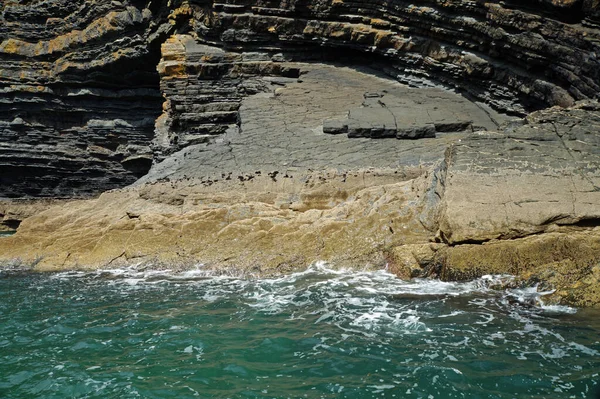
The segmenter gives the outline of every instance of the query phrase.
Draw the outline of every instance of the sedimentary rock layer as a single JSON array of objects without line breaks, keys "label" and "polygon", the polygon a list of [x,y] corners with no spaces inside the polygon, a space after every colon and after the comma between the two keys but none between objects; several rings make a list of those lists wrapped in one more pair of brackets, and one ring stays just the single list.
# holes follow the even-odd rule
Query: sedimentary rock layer
[{"label": "sedimentary rock layer", "polygon": [[[46,1],[4,1],[0,8],[0,196],[65,196],[89,194],[128,184],[147,172],[152,162],[186,146],[204,141],[238,124],[241,97],[262,90],[254,81],[255,75],[295,76],[295,72],[280,66],[286,61],[321,60],[371,63],[395,78],[416,86],[442,84],[457,88],[470,97],[487,103],[498,109],[517,114],[554,105],[569,106],[576,100],[598,97],[600,79],[598,13],[597,0],[572,1],[533,0],[518,2],[448,0],[406,1],[337,0],[263,1],[232,0],[224,3],[197,0],[181,1],[50,0]],[[184,44],[172,34],[189,34]]]},{"label": "sedimentary rock layer", "polygon": [[[126,266],[183,268],[199,266],[229,273],[268,275],[294,271],[320,259],[341,266],[386,268],[404,278],[433,276],[453,280],[471,279],[486,274],[509,273],[516,275],[518,284],[544,283],[544,290],[557,290],[549,300],[581,306],[600,306],[600,196],[597,168],[600,163],[597,134],[600,111],[599,104],[584,102],[568,109],[553,108],[535,113],[521,122],[509,124],[500,132],[454,133],[442,138],[408,142],[396,140],[378,150],[382,162],[403,148],[414,156],[429,157],[429,164],[412,164],[414,158],[397,156],[398,162],[394,167],[353,169],[351,165],[363,162],[365,158],[349,157],[335,169],[325,172],[296,167],[227,173],[211,180],[185,176],[195,170],[205,173],[211,170],[201,162],[202,154],[194,145],[178,153],[177,161],[156,171],[134,187],[108,192],[93,200],[79,200],[32,212],[14,205],[2,207],[14,218],[29,212],[34,214],[23,220],[14,236],[0,238],[0,267],[27,266],[42,270]],[[304,140],[304,155],[313,154],[317,140]],[[372,139],[344,139],[369,148]],[[235,157],[231,163],[222,152],[224,165],[235,166]],[[291,144],[300,152],[302,137]],[[334,140],[340,137],[321,134],[325,139]],[[265,97],[245,99],[250,104]],[[268,156],[276,159],[277,147]],[[243,101],[241,113],[247,112]]]},{"label": "sedimentary rock layer", "polygon": [[583,103],[568,109],[554,108],[533,113],[522,121],[508,126],[502,133],[481,132],[452,146],[448,151],[447,159],[448,165],[444,199],[445,215],[440,227],[444,240],[449,243],[482,242],[497,239],[511,239],[544,232],[556,226],[600,226],[600,107],[597,103]]},{"label": "sedimentary rock layer", "polygon": [[215,7],[214,20],[207,21],[211,37],[227,46],[243,50],[250,47],[267,48],[275,43],[282,49],[307,46],[340,50],[339,54],[347,54],[352,50],[368,54],[373,58],[380,56],[386,70],[394,76],[409,73],[458,87],[477,98],[484,99],[502,109],[519,113],[529,107],[544,107],[550,105],[571,105],[574,99],[598,96],[597,31],[579,25],[585,17],[578,3],[553,7],[536,7],[532,4],[515,5],[497,2],[451,1],[431,1],[415,3],[408,1],[316,1],[299,3],[251,2],[240,0]]},{"label": "sedimentary rock layer", "polygon": [[152,162],[151,140],[154,136],[154,123],[160,112],[161,99],[156,68],[158,55],[151,38],[152,11],[143,8],[114,2],[69,1],[5,2],[0,7],[0,134],[0,196],[17,197],[26,196],[49,197],[93,194],[111,188],[129,184],[146,173]]}]

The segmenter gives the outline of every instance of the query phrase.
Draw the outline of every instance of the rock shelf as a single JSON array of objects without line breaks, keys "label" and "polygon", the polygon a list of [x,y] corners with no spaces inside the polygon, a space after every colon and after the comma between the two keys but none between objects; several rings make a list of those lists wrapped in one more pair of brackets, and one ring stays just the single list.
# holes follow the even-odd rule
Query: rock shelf
[{"label": "rock shelf", "polygon": [[492,273],[510,273],[517,276],[516,284],[535,284],[554,292],[549,301],[600,308],[600,76],[600,6],[596,0],[571,1],[359,0],[314,0],[286,2],[231,0],[225,4],[198,0],[120,1],[51,0],[38,2],[4,1],[0,7],[0,199],[0,231],[18,231],[0,240],[0,266],[53,270],[126,266],[184,268],[202,265],[224,273],[267,275],[286,273],[322,259],[341,266],[386,268],[404,278],[423,277],[462,280]]}]

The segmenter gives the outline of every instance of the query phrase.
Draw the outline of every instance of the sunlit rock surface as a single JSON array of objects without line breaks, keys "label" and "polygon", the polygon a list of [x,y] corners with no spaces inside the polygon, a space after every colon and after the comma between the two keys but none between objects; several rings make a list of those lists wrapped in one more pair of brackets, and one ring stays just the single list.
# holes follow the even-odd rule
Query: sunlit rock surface
[{"label": "sunlit rock surface", "polygon": [[528,282],[539,281],[556,290],[554,300],[585,306],[599,306],[599,158],[600,24],[598,1],[365,1],[321,0],[288,2],[231,0],[225,4],[202,1],[6,1],[0,7],[0,197],[53,199],[46,202],[1,201],[0,229],[18,234],[0,238],[0,259],[4,266],[33,266],[40,270],[128,265],[183,267],[202,262],[210,266],[266,274],[289,272],[317,260],[329,260],[344,265],[386,267],[404,277],[435,276],[447,279],[470,279],[484,274],[509,272]]}]

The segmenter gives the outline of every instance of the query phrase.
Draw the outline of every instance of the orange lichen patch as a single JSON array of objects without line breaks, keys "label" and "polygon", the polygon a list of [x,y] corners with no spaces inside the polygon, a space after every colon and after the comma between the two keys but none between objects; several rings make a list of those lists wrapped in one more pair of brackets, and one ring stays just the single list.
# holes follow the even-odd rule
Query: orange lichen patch
[{"label": "orange lichen patch", "polygon": [[165,61],[185,61],[186,56],[185,53],[185,49],[183,46],[179,46],[167,45],[163,44],[162,49],[162,59]]},{"label": "orange lichen patch", "polygon": [[187,76],[185,64],[181,63],[169,62],[161,62],[157,68],[159,73],[163,78],[168,79],[183,77]]},{"label": "orange lichen patch", "polygon": [[[204,63],[217,63],[223,61],[223,57],[219,54],[220,55],[214,54],[206,54],[202,56],[201,56],[200,60]],[[236,61],[234,60],[229,60],[232,61]]]},{"label": "orange lichen patch", "polygon": [[328,36],[332,38],[343,39],[349,38],[347,37],[351,35],[351,34],[348,30],[344,29],[339,29],[341,30],[332,30],[327,33],[329,33]]},{"label": "orange lichen patch", "polygon": [[271,33],[275,33],[277,32],[277,28],[275,26],[271,26],[268,28],[268,32]]},{"label": "orange lichen patch", "polygon": [[190,17],[193,15],[193,11],[189,4],[186,1],[184,4],[171,12],[168,18],[169,22],[172,26],[176,24],[178,19],[182,17]]},{"label": "orange lichen patch", "polygon": [[110,12],[105,16],[94,21],[87,27],[83,31],[75,30],[47,41],[41,41],[37,43],[30,43],[14,39],[8,39],[0,44],[0,52],[11,54],[33,57],[65,52],[65,51],[82,45],[99,38],[111,32],[122,31],[125,27],[142,21],[143,17],[139,11],[132,6],[125,11],[117,12]]},{"label": "orange lichen patch", "polygon": [[18,91],[32,93],[50,93],[53,91],[48,88],[44,86],[38,85],[9,85],[10,89],[14,91]]},{"label": "orange lichen patch", "polygon": [[347,40],[358,43],[380,47],[394,47],[393,40],[396,36],[394,32],[388,30],[374,29],[369,25],[363,24],[356,24],[333,22],[323,22],[311,21],[304,29],[303,34],[310,36],[315,36],[325,38],[330,38],[340,40]]},{"label": "orange lichen patch", "polygon": [[0,53],[28,56],[31,49],[32,44],[19,40],[10,38],[4,41],[0,45]]},{"label": "orange lichen patch", "polygon": [[122,49],[116,52],[107,54],[103,57],[94,60],[90,62],[73,62],[69,56],[69,55],[59,58],[50,69],[50,75],[57,75],[63,73],[68,70],[83,70],[97,67],[101,67],[110,64],[119,59],[132,57],[135,53],[135,49]]},{"label": "orange lichen patch", "polygon": [[374,27],[381,28],[387,28],[391,25],[390,22],[381,19],[375,18],[374,18],[370,20],[370,25]]},{"label": "orange lichen patch", "polygon": [[160,75],[168,79],[182,77],[187,74],[185,65],[186,57],[186,52],[185,45],[181,37],[177,35],[173,35],[167,39],[165,43],[163,43],[161,47],[162,59],[157,68]]}]

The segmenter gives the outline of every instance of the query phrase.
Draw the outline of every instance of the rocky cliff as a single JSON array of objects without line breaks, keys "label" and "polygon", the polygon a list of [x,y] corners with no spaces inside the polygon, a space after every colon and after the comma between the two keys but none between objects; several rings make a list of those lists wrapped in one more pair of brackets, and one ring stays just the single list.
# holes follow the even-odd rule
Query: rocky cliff
[{"label": "rocky cliff", "polygon": [[[560,1],[357,0],[205,1],[5,1],[0,7],[0,196],[15,200],[0,202],[0,230],[18,230],[14,236],[0,238],[0,267],[26,265],[42,270],[122,266],[191,267],[201,262],[208,268],[258,274],[276,274],[296,269],[321,259],[341,265],[386,267],[404,278],[434,276],[451,280],[469,279],[489,273],[510,273],[518,276],[517,283],[540,283],[555,293],[552,301],[600,307],[600,182],[598,178],[600,135],[600,4],[594,0]],[[34,202],[20,200],[42,197],[51,199]],[[104,193],[96,199],[72,199]]]},{"label": "rocky cliff", "polygon": [[153,14],[148,8],[108,2],[68,1],[7,1],[0,6],[0,93],[0,196],[17,197],[25,196],[44,197],[85,195],[128,184],[146,173],[152,162],[151,140],[154,136],[154,122],[160,111],[161,98],[156,68],[158,53],[151,39]]},{"label": "rocky cliff", "polygon": [[[503,111],[518,114],[554,105],[569,106],[576,100],[598,97],[600,80],[598,4],[595,0],[561,1],[551,0],[503,1],[432,0],[416,2],[397,0],[360,1],[334,0],[259,1],[233,0],[222,3],[206,1],[112,1],[55,0],[49,1],[4,1],[0,7],[0,197],[88,195],[128,184],[146,173],[153,162],[188,145],[204,142],[236,125],[241,98],[262,89],[253,79],[264,75],[297,77],[299,71],[282,66],[283,62],[317,60],[371,64],[396,79],[418,87],[443,84]],[[171,35],[188,33],[184,42]]]}]

